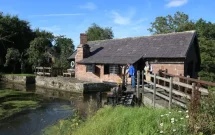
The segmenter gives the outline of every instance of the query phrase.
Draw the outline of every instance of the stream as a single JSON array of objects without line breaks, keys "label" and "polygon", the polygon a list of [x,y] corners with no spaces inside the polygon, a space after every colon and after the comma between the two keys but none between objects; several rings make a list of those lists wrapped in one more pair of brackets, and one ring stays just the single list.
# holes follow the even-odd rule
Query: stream
[{"label": "stream", "polygon": [[[82,94],[74,93],[66,91],[63,91],[48,89],[37,87],[34,85],[27,85],[27,86],[19,84],[12,83],[0,82],[0,90],[3,89],[9,89],[16,90],[29,91],[33,92],[38,95],[39,95],[40,98],[44,99],[41,104],[43,106],[37,109],[21,113],[10,118],[6,120],[0,121],[0,135],[38,135],[42,134],[43,129],[57,122],[58,120],[63,119],[70,117],[72,117],[73,113],[73,109],[78,109],[82,116],[83,115],[87,115],[87,108],[89,104],[89,100],[91,99],[94,101],[96,101],[96,94]],[[96,102],[94,102],[93,106],[97,107],[96,106]]]}]

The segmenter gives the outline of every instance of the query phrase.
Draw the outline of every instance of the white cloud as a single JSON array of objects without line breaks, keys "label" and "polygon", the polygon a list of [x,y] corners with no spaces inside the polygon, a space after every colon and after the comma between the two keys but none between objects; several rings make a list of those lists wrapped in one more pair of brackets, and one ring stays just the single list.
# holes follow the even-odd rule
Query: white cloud
[{"label": "white cloud", "polygon": [[148,34],[147,31],[148,26],[147,28],[146,22],[148,19],[141,16],[137,13],[135,9],[131,9],[127,11],[125,9],[123,12],[111,11],[110,12],[106,11],[108,16],[112,18],[112,23],[111,25],[114,32],[115,39],[116,38],[122,38],[129,37],[142,36]]},{"label": "white cloud", "polygon": [[130,9],[125,17],[125,14],[124,16],[119,13],[115,11],[113,11],[111,12],[111,16],[113,19],[114,23],[122,25],[126,25],[131,24],[132,20],[132,18],[136,13],[135,9]]},{"label": "white cloud", "polygon": [[47,14],[35,15],[31,15],[31,17],[55,17],[68,16],[76,16],[85,15],[82,13],[68,13],[64,14]]},{"label": "white cloud", "polygon": [[89,3],[87,3],[84,5],[80,6],[80,8],[85,9],[91,10],[95,10],[97,8],[95,4],[93,3],[87,2]]},{"label": "white cloud", "polygon": [[114,11],[112,11],[112,12],[114,23],[122,25],[125,25],[130,24],[130,19],[132,18],[126,17],[121,16],[119,13],[118,13]]},{"label": "white cloud", "polygon": [[185,5],[188,1],[189,0],[169,0],[169,1],[166,5],[166,7],[170,8],[173,7],[177,7]]},{"label": "white cloud", "polygon": [[140,25],[144,22],[148,20],[147,18],[135,19],[134,19],[136,14],[136,10],[134,9],[130,9],[127,13],[126,11],[126,15],[123,15],[118,12],[114,11],[109,12],[108,15],[112,18],[114,23],[120,25],[126,25],[135,26]]}]

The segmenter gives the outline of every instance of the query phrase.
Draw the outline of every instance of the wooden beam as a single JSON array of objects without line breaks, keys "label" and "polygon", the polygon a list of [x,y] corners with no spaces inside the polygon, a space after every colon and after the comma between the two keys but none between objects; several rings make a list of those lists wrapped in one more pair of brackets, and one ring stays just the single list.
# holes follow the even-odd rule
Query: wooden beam
[{"label": "wooden beam", "polygon": [[142,95],[142,98],[141,99],[144,104],[144,70],[142,70],[142,93],[141,91]]},{"label": "wooden beam", "polygon": [[173,79],[174,78],[170,77],[170,81],[169,90],[169,109],[171,109],[172,105],[172,97],[173,83]]},{"label": "wooden beam", "polygon": [[171,80],[169,79],[167,79],[162,77],[156,76],[157,79],[162,80],[168,82]]},{"label": "wooden beam", "polygon": [[178,85],[183,87],[192,89],[192,85],[190,85],[183,83],[175,81],[173,81],[173,84]]},{"label": "wooden beam", "polygon": [[201,80],[190,78],[185,77],[176,75],[174,75],[162,72],[164,73],[161,73],[169,76],[176,77],[187,80],[192,81],[197,83],[204,84],[211,86],[214,86],[215,88],[215,83]]},{"label": "wooden beam", "polygon": [[[172,93],[176,95],[178,95],[184,97],[188,99],[191,99],[190,95],[187,94],[177,90],[173,89],[172,88]],[[170,92],[168,87],[166,87],[156,84],[156,87],[166,90],[168,92]]]},{"label": "wooden beam", "polygon": [[[181,106],[181,107],[186,108],[187,107],[186,104],[181,102],[174,99],[172,99],[172,103],[174,103]],[[160,93],[157,92],[156,95],[168,101],[169,101],[169,97]],[[153,90],[146,87],[143,89],[145,89],[153,93],[154,91]]]},{"label": "wooden beam", "polygon": [[153,88],[154,86],[153,91],[154,89],[153,96],[153,107],[155,108],[156,94],[156,74],[154,74],[154,84]]},{"label": "wooden beam", "polygon": [[137,92],[136,90],[137,94],[137,98],[140,99],[140,87],[139,89],[140,85],[139,86],[140,82],[140,71],[137,71]]}]

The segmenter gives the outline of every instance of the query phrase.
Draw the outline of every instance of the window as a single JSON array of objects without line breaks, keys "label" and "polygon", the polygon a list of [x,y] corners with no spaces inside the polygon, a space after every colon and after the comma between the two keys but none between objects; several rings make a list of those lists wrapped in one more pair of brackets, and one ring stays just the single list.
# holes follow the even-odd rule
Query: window
[{"label": "window", "polygon": [[109,66],[110,65],[106,64],[104,66],[104,74],[109,74]]},{"label": "window", "polygon": [[90,72],[94,73],[95,71],[95,64],[88,64],[90,65],[86,65],[86,72]]},{"label": "window", "polygon": [[119,65],[109,65],[109,73],[112,74],[119,74]]}]

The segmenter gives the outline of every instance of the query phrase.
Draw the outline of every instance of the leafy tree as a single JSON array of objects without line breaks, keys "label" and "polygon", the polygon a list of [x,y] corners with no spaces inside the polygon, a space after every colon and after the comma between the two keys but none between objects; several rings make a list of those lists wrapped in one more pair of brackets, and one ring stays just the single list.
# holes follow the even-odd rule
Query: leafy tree
[{"label": "leafy tree", "polygon": [[108,39],[112,39],[114,37],[113,33],[112,28],[109,27],[103,28],[98,25],[94,23],[93,22],[92,26],[90,26],[86,32],[88,36],[88,41],[103,40]]},{"label": "leafy tree", "polygon": [[73,41],[69,38],[67,38],[63,36],[58,36],[60,37],[56,37],[55,43],[55,47],[56,51],[59,55],[60,56],[56,59],[55,64],[55,66],[63,68],[68,68],[69,66],[70,65],[68,60],[67,59],[72,53],[74,50],[74,46]]},{"label": "leafy tree", "polygon": [[210,22],[206,22],[205,20],[201,19],[195,22],[189,20],[189,16],[181,12],[177,12],[174,16],[169,15],[165,17],[158,17],[154,20],[156,21],[150,24],[153,25],[148,30],[154,34],[168,33],[173,32],[177,32],[191,30],[196,30],[198,35],[198,39],[200,48],[201,62],[201,71],[199,72],[199,76],[203,79],[209,81],[215,81],[215,52],[215,24]]},{"label": "leafy tree", "polygon": [[[19,52],[24,52],[29,46],[30,41],[34,39],[34,34],[31,29],[30,26],[29,22],[19,19],[18,16],[12,16],[8,14],[9,15],[0,14],[0,53],[0,68],[4,64],[6,60],[5,57],[7,53],[7,49],[9,48],[13,48],[18,49]],[[9,69],[11,68],[6,68]]]},{"label": "leafy tree", "polygon": [[210,81],[215,81],[215,52],[215,24],[210,22],[206,22],[205,20],[201,19],[199,19],[196,23],[196,29],[198,33],[199,39],[198,37],[200,49],[201,55],[202,64],[201,65],[201,69],[202,69],[199,75],[202,79]]},{"label": "leafy tree", "polygon": [[3,66],[8,66],[9,64],[13,65],[13,73],[14,73],[17,62],[19,62],[21,60],[20,57],[20,52],[17,50],[19,49],[9,48],[7,49],[7,53],[5,57],[6,59],[5,65]]},{"label": "leafy tree", "polygon": [[188,15],[183,13],[184,12],[177,12],[173,15],[175,16],[168,15],[165,17],[162,16],[156,17],[155,22],[152,22],[151,24],[151,28],[147,29],[152,33],[155,34],[168,33],[180,31],[183,31],[182,27],[184,28],[188,28],[189,30],[189,27],[185,27],[184,25],[188,26],[187,25],[187,23],[193,24],[191,23],[193,22],[189,20],[189,16]]},{"label": "leafy tree", "polygon": [[51,54],[50,55],[49,50],[52,46],[52,42],[54,38],[53,34],[49,32],[44,31],[40,31],[38,28],[35,32],[37,37],[33,40],[30,42],[30,46],[27,52],[28,58],[28,62],[34,66],[45,66],[43,65],[48,64],[48,59]]}]

